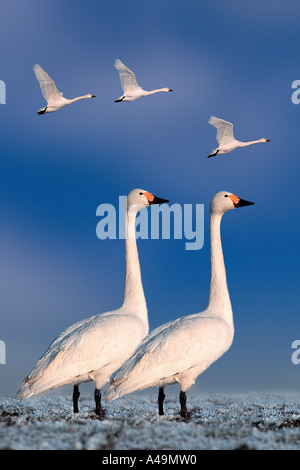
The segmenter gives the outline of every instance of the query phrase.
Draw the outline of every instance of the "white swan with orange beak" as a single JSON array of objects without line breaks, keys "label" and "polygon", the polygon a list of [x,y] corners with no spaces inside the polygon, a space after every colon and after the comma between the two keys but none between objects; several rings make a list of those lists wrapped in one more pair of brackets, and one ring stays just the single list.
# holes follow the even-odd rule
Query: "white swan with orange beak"
[{"label": "white swan with orange beak", "polygon": [[78,322],[66,329],[56,338],[28,376],[24,381],[18,394],[18,398],[27,398],[34,395],[69,384],[74,384],[73,403],[73,411],[78,413],[79,384],[93,380],[95,384],[95,394],[96,414],[102,419],[105,414],[101,404],[101,389],[109,380],[111,375],[131,356],[142,339],[147,335],[149,328],[147,307],[143,288],[136,241],[135,224],[137,213],[144,208],[154,204],[164,203],[169,201],[156,197],[152,193],[137,188],[127,195],[127,231],[125,243],[125,252],[126,272],[123,301],[119,309],[96,315]]}]

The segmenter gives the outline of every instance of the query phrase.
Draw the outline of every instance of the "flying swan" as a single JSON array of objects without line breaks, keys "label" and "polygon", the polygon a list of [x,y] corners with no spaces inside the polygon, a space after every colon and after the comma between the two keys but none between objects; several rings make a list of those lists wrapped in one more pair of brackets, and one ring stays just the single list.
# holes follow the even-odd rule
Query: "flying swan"
[{"label": "flying swan", "polygon": [[257,143],[261,143],[270,142],[270,140],[265,138],[260,138],[262,139],[246,142],[242,142],[235,139],[233,133],[233,127],[232,123],[226,121],[218,118],[214,116],[211,116],[208,122],[210,124],[217,128],[217,140],[219,147],[213,150],[211,154],[207,157],[209,158],[214,156],[218,154],[223,154],[228,153],[233,150],[240,147],[245,147]]},{"label": "flying swan", "polygon": [[125,362],[111,383],[104,396],[104,400],[113,400],[126,394],[153,386],[159,387],[158,402],[159,414],[163,416],[164,387],[178,382],[181,389],[180,393],[181,417],[187,420],[191,416],[186,407],[186,392],[194,382],[196,378],[229,349],[232,343],[234,332],[233,317],[230,299],[227,286],[226,275],[221,242],[220,229],[221,220],[224,213],[232,209],[253,204],[238,197],[229,192],[221,191],[216,194],[211,201],[210,212],[211,268],[211,278],[208,307],[205,311],[173,320],[157,328],[144,338],[136,350],[133,356]]},{"label": "flying swan", "polygon": [[105,413],[101,404],[101,389],[111,376],[134,352],[137,346],[149,331],[147,307],[143,289],[135,233],[135,221],[137,213],[142,209],[151,205],[163,203],[169,201],[154,196],[149,192],[137,188],[127,195],[127,236],[125,242],[125,253],[126,271],[123,303],[119,309],[101,314],[79,321],[62,332],[52,343],[47,351],[37,363],[33,370],[24,381],[18,393],[18,398],[27,398],[34,395],[69,384],[74,384],[73,399],[73,411],[78,413],[79,384],[93,380],[95,384],[95,411],[99,418],[103,420]]},{"label": "flying swan", "polygon": [[114,101],[116,102],[127,101],[133,101],[139,98],[150,95],[160,92],[169,92],[174,91],[169,88],[164,88],[158,89],[151,91],[146,91],[141,88],[138,84],[136,80],[135,74],[126,66],[122,63],[120,59],[116,59],[114,64],[119,74],[122,88],[124,93],[121,97]]},{"label": "flying swan", "polygon": [[39,115],[56,111],[67,105],[68,105],[82,99],[87,99],[96,97],[92,94],[88,94],[71,99],[67,99],[63,97],[63,93],[58,91],[56,87],[55,83],[43,69],[36,63],[33,68],[35,75],[40,85],[42,93],[44,97],[47,102],[47,106],[38,110],[37,114]]}]

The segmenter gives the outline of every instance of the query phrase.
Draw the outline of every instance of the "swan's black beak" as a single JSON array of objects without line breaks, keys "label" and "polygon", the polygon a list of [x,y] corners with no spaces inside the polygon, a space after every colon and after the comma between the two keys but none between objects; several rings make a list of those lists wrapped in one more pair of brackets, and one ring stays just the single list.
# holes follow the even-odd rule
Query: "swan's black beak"
[{"label": "swan's black beak", "polygon": [[154,196],[153,200],[151,201],[149,201],[149,205],[158,204],[167,203],[170,201],[168,200]]},{"label": "swan's black beak", "polygon": [[91,98],[96,97],[95,95],[91,95]]},{"label": "swan's black beak", "polygon": [[237,208],[250,205],[254,205],[255,203],[242,199],[238,198],[240,199],[235,203],[234,202],[234,207]]},{"label": "swan's black beak", "polygon": [[268,139],[266,139],[266,142],[270,142],[270,140]]},{"label": "swan's black beak", "polygon": [[173,90],[171,89],[169,89],[169,92],[173,92]]}]

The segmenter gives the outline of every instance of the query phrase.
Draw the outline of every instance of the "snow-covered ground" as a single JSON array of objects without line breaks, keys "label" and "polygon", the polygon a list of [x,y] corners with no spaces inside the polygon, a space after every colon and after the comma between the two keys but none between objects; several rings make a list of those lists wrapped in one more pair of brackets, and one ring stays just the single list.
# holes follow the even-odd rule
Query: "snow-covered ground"
[{"label": "snow-covered ground", "polygon": [[156,391],[153,393],[133,394],[105,404],[107,420],[99,421],[95,416],[93,398],[82,393],[80,400],[80,413],[75,416],[72,412],[72,405],[70,396],[55,395],[51,396],[41,396],[22,402],[13,398],[0,398],[0,449],[76,449],[135,450],[139,449],[156,450],[240,449],[300,449],[300,396],[292,393],[269,393],[204,395],[202,394],[188,395],[188,409],[192,411],[190,422],[184,422],[180,419],[178,399],[174,395],[165,399],[165,416],[159,417],[157,413]]}]

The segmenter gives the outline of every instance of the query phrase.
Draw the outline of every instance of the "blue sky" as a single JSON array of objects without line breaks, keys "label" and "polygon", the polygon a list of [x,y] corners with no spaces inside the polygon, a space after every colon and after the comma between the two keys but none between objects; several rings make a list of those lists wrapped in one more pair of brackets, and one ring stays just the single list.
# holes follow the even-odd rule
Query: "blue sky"
[{"label": "blue sky", "polygon": [[[0,181],[0,294],[0,340],[5,341],[7,353],[6,365],[0,365],[0,395],[14,395],[25,377],[58,333],[80,319],[118,307],[122,300],[124,277],[124,240],[99,240],[96,235],[96,209],[100,203],[117,204],[119,195],[125,195],[133,188],[140,187],[178,204],[205,204],[205,244],[200,251],[185,251],[185,240],[138,240],[138,246],[151,329],[169,320],[206,309],[210,279],[208,218],[210,198],[219,190],[228,190],[257,204],[225,215],[222,224],[223,247],[235,324],[235,337],[231,350],[198,379],[197,384],[201,390],[223,391],[299,389],[299,368],[291,363],[291,343],[300,337],[298,300],[299,284],[299,212],[298,203],[300,107],[292,103],[292,82],[300,78],[298,54],[300,9],[297,1],[250,2],[194,1],[72,1],[2,0],[0,10],[1,59],[0,78],[6,85],[6,105],[0,105],[1,133]],[[96,94],[96,99],[78,102],[55,113],[39,117],[35,112],[46,104],[31,68],[38,62],[55,81],[58,88],[69,98],[88,93]],[[272,143],[251,146],[212,160],[205,158],[216,145],[216,131],[207,122],[211,114],[233,122],[236,138],[247,141],[267,137]],[[175,92],[158,94],[132,103],[113,103],[121,94],[120,80],[112,63],[118,57],[132,69],[143,89],[170,87]]]}]

